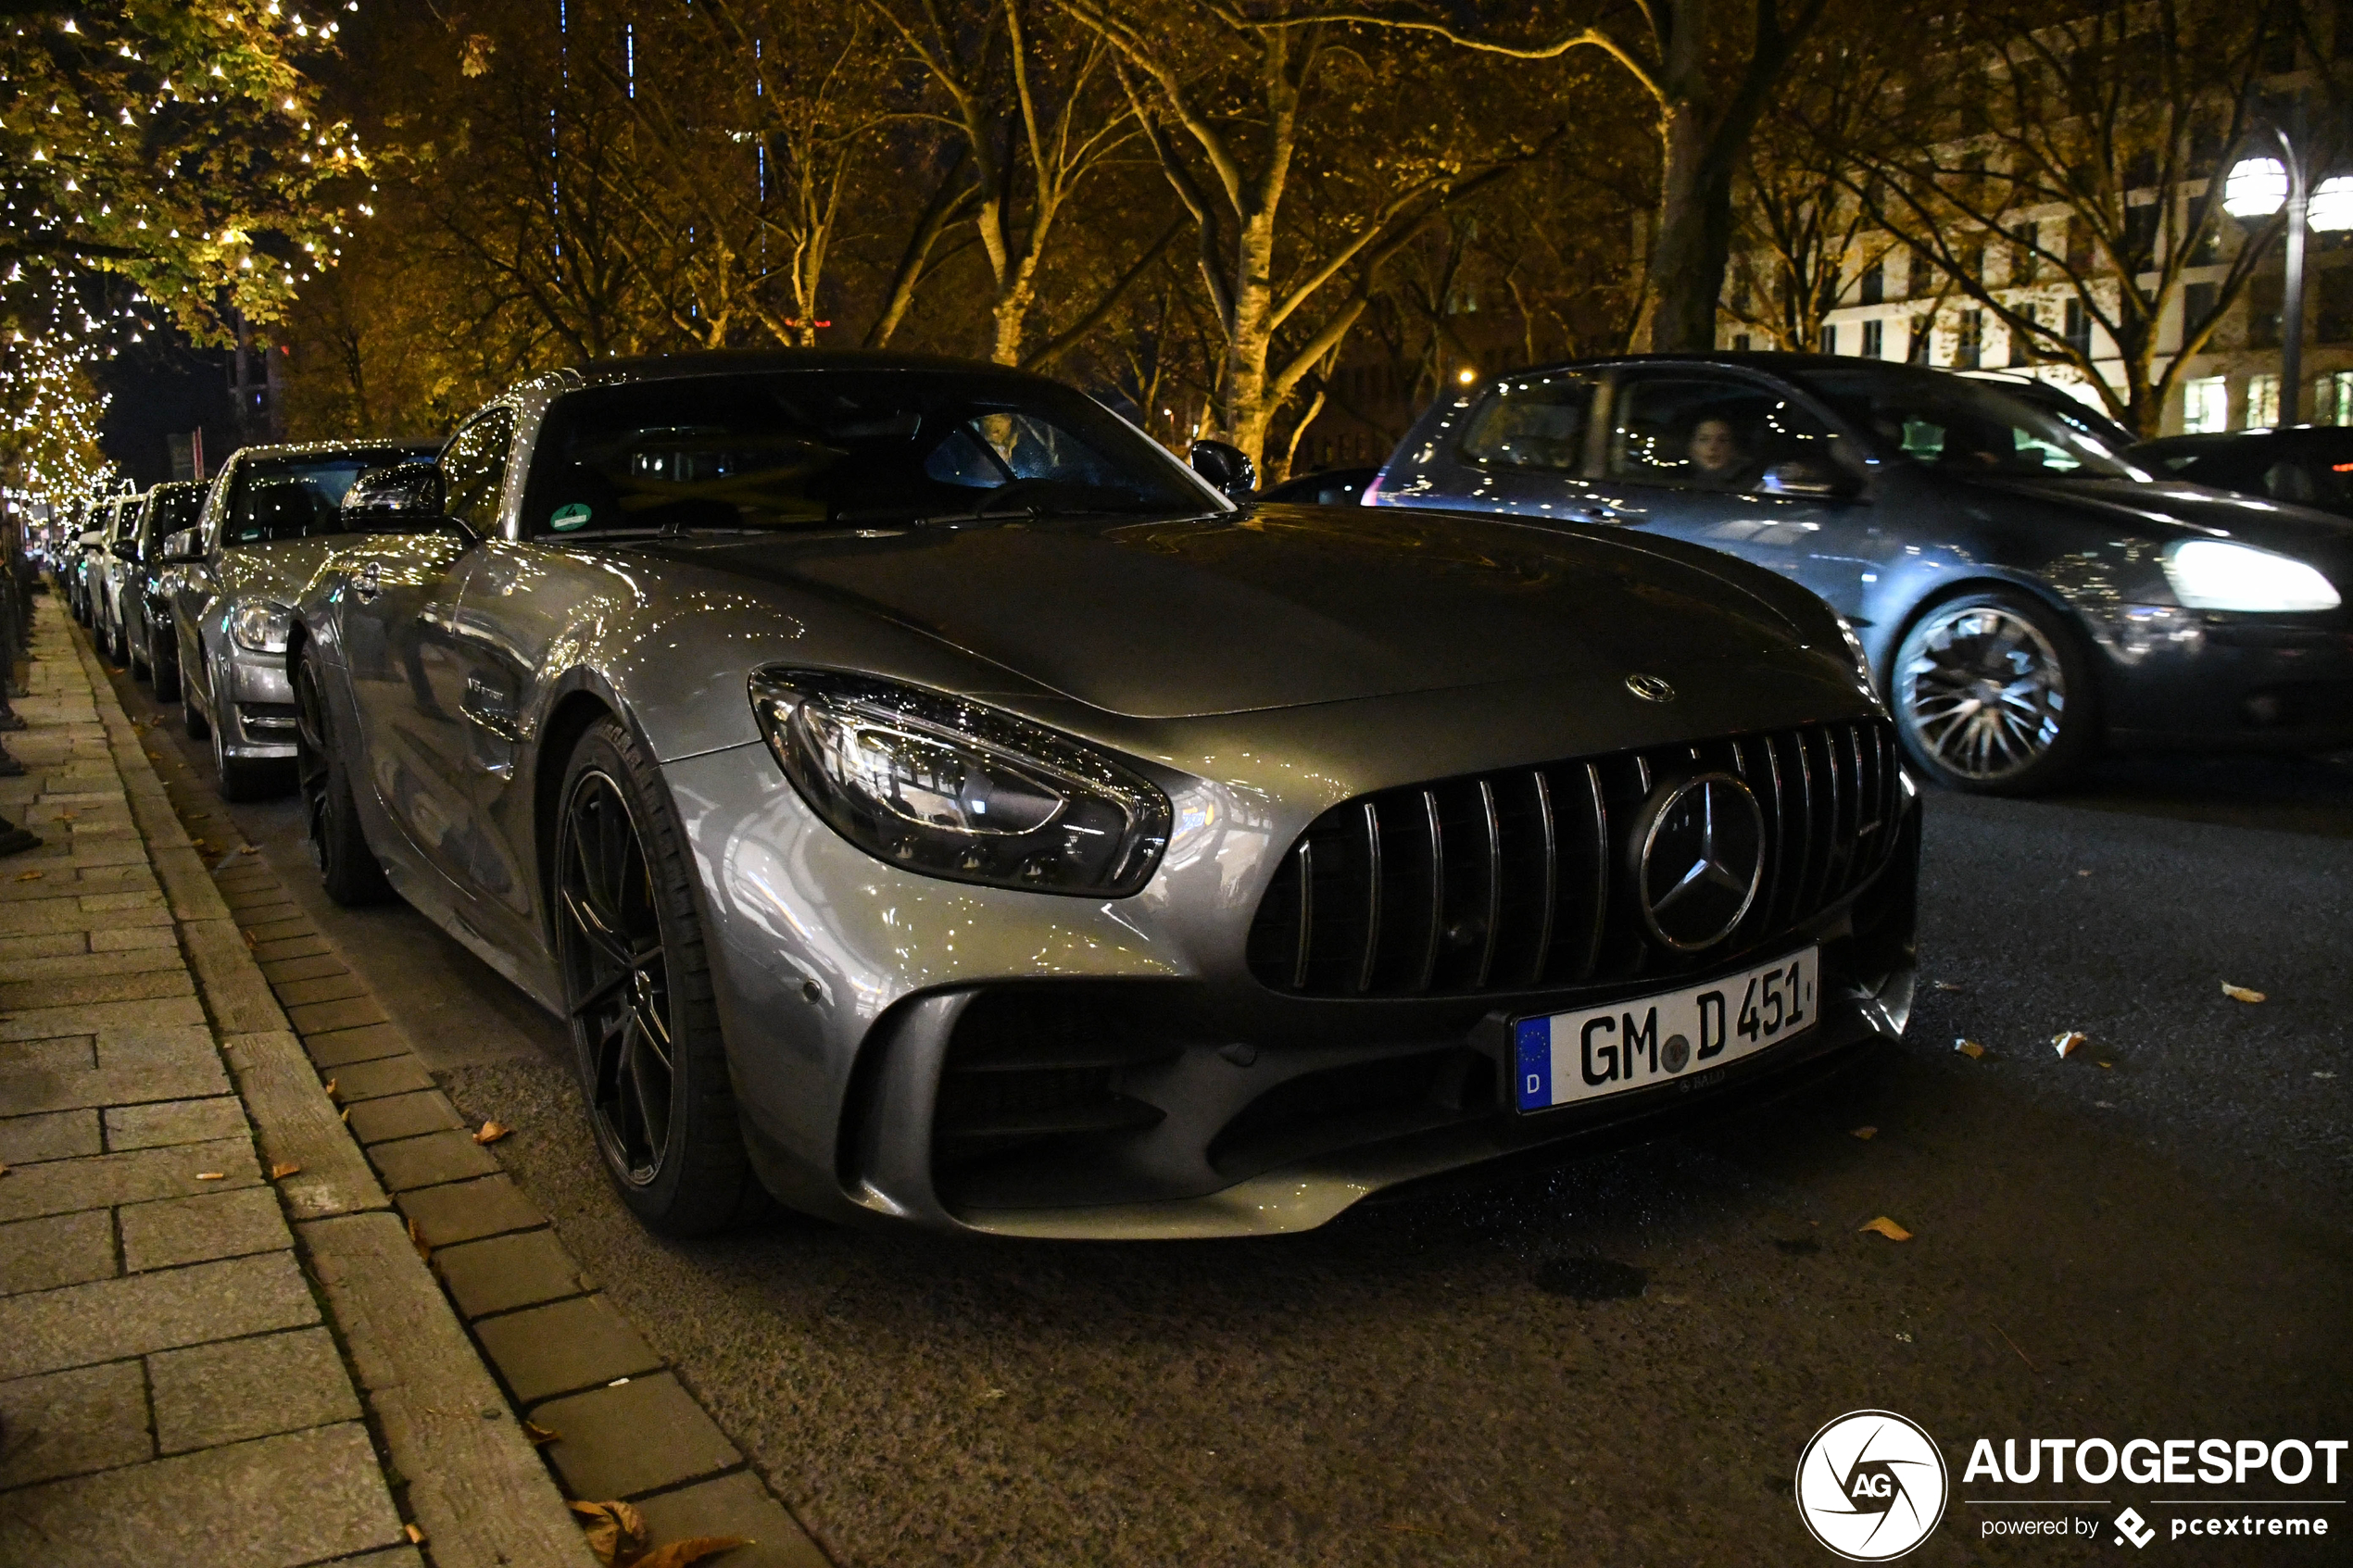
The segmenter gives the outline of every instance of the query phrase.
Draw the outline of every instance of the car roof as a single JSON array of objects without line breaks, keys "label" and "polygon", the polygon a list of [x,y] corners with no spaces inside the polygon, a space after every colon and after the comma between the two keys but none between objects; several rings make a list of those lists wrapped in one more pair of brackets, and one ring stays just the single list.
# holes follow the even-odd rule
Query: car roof
[{"label": "car roof", "polygon": [[232,453],[232,461],[289,458],[321,457],[395,450],[437,452],[440,442],[420,438],[373,437],[340,439],[304,443],[288,443],[245,445]]},{"label": "car roof", "polygon": [[571,387],[620,384],[719,375],[778,371],[840,370],[954,372],[1048,383],[1052,379],[994,363],[946,356],[848,349],[701,350],[687,354],[636,357],[597,361],[555,371],[522,383],[523,387]]},{"label": "car roof", "polygon": [[2260,428],[2236,432],[2188,433],[2160,438],[2137,445],[2133,451],[2172,453],[2205,451],[2219,452],[2236,447],[2252,448],[2261,446],[2329,447],[2343,449],[2353,445],[2353,428],[2315,425],[2303,425],[2282,428]]}]

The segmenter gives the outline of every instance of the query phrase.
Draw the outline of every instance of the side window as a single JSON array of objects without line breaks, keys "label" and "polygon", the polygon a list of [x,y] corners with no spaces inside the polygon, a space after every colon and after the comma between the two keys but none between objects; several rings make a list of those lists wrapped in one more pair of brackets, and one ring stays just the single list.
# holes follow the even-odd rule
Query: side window
[{"label": "side window", "polygon": [[1477,462],[1574,473],[1582,471],[1595,392],[1592,382],[1577,376],[1540,376],[1503,382],[1494,387],[1471,418],[1458,450],[1466,459]]},{"label": "side window", "polygon": [[1613,479],[1645,484],[1737,492],[1772,492],[1783,480],[1827,481],[1833,472],[1829,431],[1812,415],[1768,387],[1735,379],[1680,374],[1629,377],[1617,390],[1607,444],[1607,474]]},{"label": "side window", "polygon": [[515,417],[510,409],[497,408],[464,426],[440,453],[439,463],[444,474],[447,512],[481,534],[496,533],[498,526],[498,509],[507,470]]}]

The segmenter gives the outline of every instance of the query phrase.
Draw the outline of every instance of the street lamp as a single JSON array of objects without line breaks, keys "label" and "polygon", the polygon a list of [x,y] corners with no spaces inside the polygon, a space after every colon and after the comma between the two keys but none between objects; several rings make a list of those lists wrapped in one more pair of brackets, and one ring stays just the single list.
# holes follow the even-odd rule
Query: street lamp
[{"label": "street lamp", "polygon": [[2250,157],[2235,164],[2225,178],[2222,206],[2235,219],[2269,218],[2287,207],[2281,336],[2282,354],[2276,424],[2284,428],[2301,421],[2301,352],[2304,323],[2305,254],[2307,232],[2353,230],[2353,177],[2333,176],[2312,188],[2303,160],[2285,129],[2271,130],[2286,159]]}]

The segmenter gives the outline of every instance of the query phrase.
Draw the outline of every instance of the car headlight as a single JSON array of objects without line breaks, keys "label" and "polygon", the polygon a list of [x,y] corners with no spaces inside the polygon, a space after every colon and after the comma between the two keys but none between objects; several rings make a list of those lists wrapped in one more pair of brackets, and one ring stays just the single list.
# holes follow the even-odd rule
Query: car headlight
[{"label": "car headlight", "polygon": [[945,694],[831,671],[759,671],[750,681],[751,700],[768,746],[804,800],[842,836],[880,859],[947,880],[1072,895],[1124,897],[1143,887],[1168,841],[1170,804],[1158,788],[1110,757],[1054,730]]},{"label": "car headlight", "polygon": [[2337,590],[2320,571],[2304,562],[2242,544],[2215,540],[2190,540],[2172,546],[2163,557],[2163,568],[2177,597],[2186,608],[2231,611],[2274,612],[2326,610],[2342,603]]},{"label": "car headlight", "polygon": [[253,652],[283,653],[286,650],[290,631],[292,611],[285,607],[264,603],[243,605],[232,616],[230,623],[231,635],[238,646]]}]

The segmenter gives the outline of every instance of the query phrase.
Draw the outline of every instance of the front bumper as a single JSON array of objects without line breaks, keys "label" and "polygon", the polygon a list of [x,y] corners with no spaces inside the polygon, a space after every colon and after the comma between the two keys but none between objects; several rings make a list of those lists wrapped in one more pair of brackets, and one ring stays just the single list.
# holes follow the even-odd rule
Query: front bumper
[{"label": "front bumper", "polygon": [[2353,614],[2344,609],[2311,615],[2253,615],[2128,605],[2094,619],[2095,635],[2107,659],[2108,735],[2118,748],[2322,752],[2353,746]]},{"label": "front bumper", "polygon": [[285,654],[250,651],[225,638],[227,652],[217,660],[210,718],[224,755],[238,760],[283,759],[296,756],[296,706]]},{"label": "front bumper", "polygon": [[[699,866],[708,949],[743,1123],[762,1179],[788,1204],[821,1214],[1002,1235],[1073,1238],[1175,1238],[1271,1234],[1314,1227],[1379,1189],[1556,1145],[1647,1134],[1705,1110],[1751,1102],[1905,1026],[1914,983],[1919,814],[1905,809],[1898,847],[1875,879],[1776,943],[1823,946],[1823,1022],[1806,1035],[1723,1068],[1528,1117],[1509,1109],[1509,1016],[1610,1003],[1698,978],[1512,995],[1361,1001],[1278,997],[1250,975],[1239,947],[1260,884],[1234,887],[1214,915],[1223,944],[1151,897],[1099,903],[963,886],[904,874],[855,850],[814,820],[782,781],[733,750],[673,763],[665,771]],[[1770,959],[1755,950],[1725,960],[1726,972]],[[1192,879],[1196,897],[1224,879]]]}]

